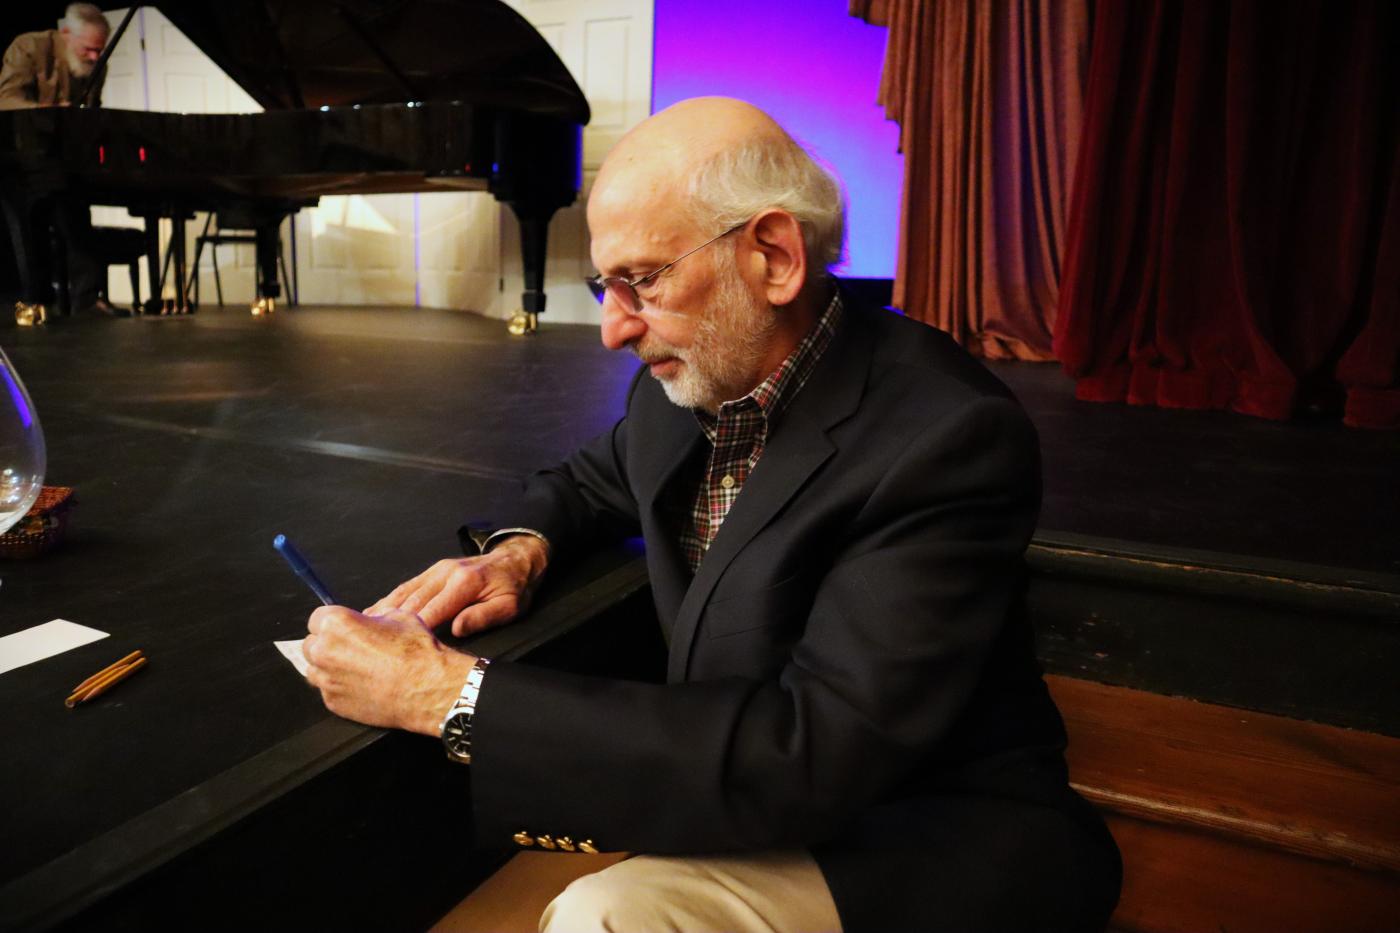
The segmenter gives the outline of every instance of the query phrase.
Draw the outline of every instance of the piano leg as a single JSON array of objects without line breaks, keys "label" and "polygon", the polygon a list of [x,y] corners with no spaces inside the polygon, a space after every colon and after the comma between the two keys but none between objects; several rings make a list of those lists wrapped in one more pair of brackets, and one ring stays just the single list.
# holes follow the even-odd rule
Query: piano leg
[{"label": "piano leg", "polygon": [[15,304],[16,322],[22,326],[41,324],[46,321],[50,296],[47,270],[49,242],[45,226],[38,223],[39,205],[36,200],[21,193],[0,189],[0,209],[4,214],[21,282],[21,299]]},{"label": "piano leg", "polygon": [[[188,295],[189,282],[186,234],[186,224],[194,215],[182,205],[164,204],[138,214],[145,220],[147,240],[147,256],[153,288],[152,295],[146,306],[146,313],[164,315],[192,313]],[[162,218],[168,218],[171,223],[171,235],[162,260],[159,248],[159,225]],[[168,275],[174,297],[168,299],[163,298]]]},{"label": "piano leg", "polygon": [[277,299],[282,297],[278,275],[278,258],[280,254],[280,228],[283,216],[280,212],[271,217],[262,219],[255,229],[255,247],[257,266],[257,297],[251,309],[253,315],[269,314],[275,311]]},{"label": "piano leg", "polygon": [[538,327],[538,315],[544,312],[546,303],[545,274],[549,223],[557,208],[516,202],[508,202],[516,214],[520,225],[522,266],[524,285],[521,309],[508,321],[508,329],[511,334],[519,336],[536,332]]},{"label": "piano leg", "polygon": [[180,314],[187,314],[191,312],[191,307],[188,301],[186,239],[186,222],[190,216],[180,211],[173,211],[171,217],[172,224],[171,247],[174,258],[174,273],[175,293],[173,313]]},{"label": "piano leg", "polygon": [[4,210],[22,283],[23,297],[17,307],[17,321],[24,323],[42,323],[50,313],[72,314],[75,302],[89,307],[99,294],[99,274],[106,274],[93,253],[93,238],[87,204],[66,199],[62,195],[34,196],[21,193],[16,197],[3,197]]},{"label": "piano leg", "polygon": [[90,205],[83,199],[60,193],[46,206],[45,218],[50,228],[54,289],[59,307],[64,315],[96,309],[98,300],[105,292],[107,266],[102,261],[91,222]]},{"label": "piano leg", "polygon": [[159,235],[160,215],[156,213],[142,214],[147,245],[146,256],[151,295],[144,304],[144,313],[151,315],[159,315],[162,309],[161,288],[162,277],[161,254],[159,246]]},{"label": "piano leg", "polygon": [[549,222],[557,209],[574,203],[581,181],[579,170],[582,139],[580,126],[566,124],[554,118],[537,115],[517,115],[497,119],[494,132],[493,168],[487,188],[500,202],[508,205],[520,222],[522,268],[524,283],[521,308],[508,324],[511,334],[533,333],[537,327],[538,317],[545,309],[545,268]]}]

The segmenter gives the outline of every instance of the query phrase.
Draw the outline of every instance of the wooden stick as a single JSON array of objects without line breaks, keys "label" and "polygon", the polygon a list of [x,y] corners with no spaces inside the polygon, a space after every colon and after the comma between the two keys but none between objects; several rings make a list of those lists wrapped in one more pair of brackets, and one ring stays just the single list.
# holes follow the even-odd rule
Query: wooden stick
[{"label": "wooden stick", "polygon": [[117,684],[126,679],[147,665],[147,658],[141,657],[132,663],[113,671],[103,678],[95,682],[84,691],[76,692],[65,701],[65,705],[69,708],[96,698]]},{"label": "wooden stick", "polygon": [[137,649],[125,657],[92,675],[73,689],[72,693],[76,694],[81,692],[98,680],[118,669],[127,665],[142,656],[142,649]]}]

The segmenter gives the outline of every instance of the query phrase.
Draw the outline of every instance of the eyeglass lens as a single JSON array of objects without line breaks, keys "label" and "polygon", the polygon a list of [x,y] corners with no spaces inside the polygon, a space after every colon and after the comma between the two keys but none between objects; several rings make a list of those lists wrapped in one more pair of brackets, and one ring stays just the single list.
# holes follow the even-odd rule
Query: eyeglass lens
[{"label": "eyeglass lens", "polygon": [[608,294],[624,309],[630,311],[636,310],[638,306],[637,296],[633,288],[626,280],[614,277],[599,280],[602,287],[595,292],[598,301],[602,303]]}]

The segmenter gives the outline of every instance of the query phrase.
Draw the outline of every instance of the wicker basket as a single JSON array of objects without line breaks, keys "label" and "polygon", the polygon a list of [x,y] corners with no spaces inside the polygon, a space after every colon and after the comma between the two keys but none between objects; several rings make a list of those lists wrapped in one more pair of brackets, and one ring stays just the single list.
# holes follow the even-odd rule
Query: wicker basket
[{"label": "wicker basket", "polygon": [[68,523],[68,515],[74,501],[72,488],[44,486],[32,507],[21,521],[9,531],[0,535],[0,558],[13,559],[24,559],[36,557],[57,546],[63,539]]}]

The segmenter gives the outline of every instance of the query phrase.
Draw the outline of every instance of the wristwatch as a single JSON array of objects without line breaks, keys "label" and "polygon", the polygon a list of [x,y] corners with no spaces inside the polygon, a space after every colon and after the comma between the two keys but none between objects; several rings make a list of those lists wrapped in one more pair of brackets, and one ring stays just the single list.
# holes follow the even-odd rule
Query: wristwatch
[{"label": "wristwatch", "polygon": [[534,537],[544,543],[547,552],[550,546],[549,540],[538,530],[522,527],[497,528],[494,524],[479,522],[471,522],[458,528],[457,535],[464,554],[470,556],[484,555],[490,551],[499,540],[513,535],[522,534]]},{"label": "wristwatch", "polygon": [[472,721],[480,689],[489,660],[478,656],[458,697],[444,719],[441,729],[441,738],[449,760],[467,764],[471,762]]}]

